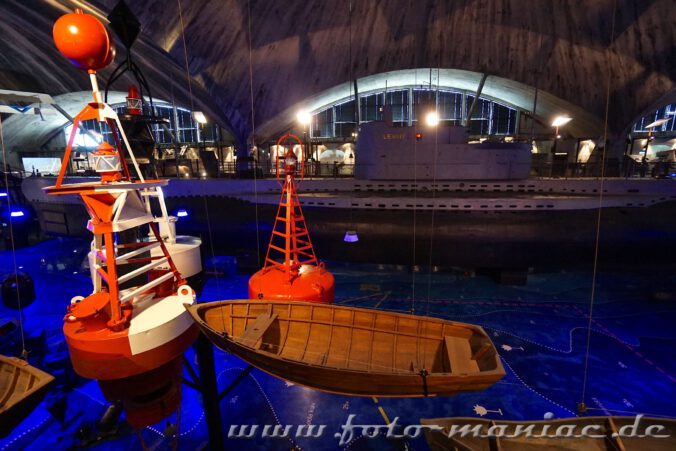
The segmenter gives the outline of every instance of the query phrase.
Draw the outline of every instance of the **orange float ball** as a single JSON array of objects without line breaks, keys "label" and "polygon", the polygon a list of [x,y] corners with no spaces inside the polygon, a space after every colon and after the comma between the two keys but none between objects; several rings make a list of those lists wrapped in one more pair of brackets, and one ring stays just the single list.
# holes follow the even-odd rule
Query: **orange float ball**
[{"label": "orange float ball", "polygon": [[72,13],[61,16],[54,25],[53,32],[53,39],[59,51],[77,67],[84,70],[97,70],[106,66],[111,63],[115,55],[115,48],[104,25],[92,15],[85,14],[79,9]]}]

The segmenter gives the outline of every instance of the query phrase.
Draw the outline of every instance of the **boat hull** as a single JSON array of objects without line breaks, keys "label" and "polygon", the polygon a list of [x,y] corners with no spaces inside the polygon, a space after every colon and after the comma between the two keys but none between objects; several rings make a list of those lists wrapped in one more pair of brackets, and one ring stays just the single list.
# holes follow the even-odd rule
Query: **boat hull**
[{"label": "boat hull", "polygon": [[[301,363],[285,362],[283,364],[271,363],[269,359],[242,346],[235,345],[216,334],[209,333],[202,329],[210,340],[220,348],[236,355],[253,366],[269,374],[306,387],[331,393],[361,396],[401,397],[450,396],[463,392],[483,390],[494,384],[497,379],[493,376],[484,376],[479,380],[460,377],[450,379],[428,376],[427,381],[427,395],[420,374],[402,375],[389,375],[385,378],[379,378],[367,373],[353,372],[346,375],[337,374],[337,370],[324,368],[310,367]],[[320,381],[329,381],[324,383]]]},{"label": "boat hull", "polygon": [[[538,421],[509,421],[459,417],[427,419],[421,419],[426,440],[432,451],[462,450],[466,451],[515,450],[534,451],[543,449],[568,450],[620,450],[643,451],[668,451],[676,449],[676,420],[663,418],[598,416],[596,417],[583,417]],[[658,425],[662,427],[657,434],[663,437],[644,435],[650,425]],[[524,433],[516,434],[519,430],[523,431],[532,427],[532,437],[526,437]],[[575,426],[573,434],[585,436],[570,436],[570,426]],[[476,437],[471,431],[476,427],[480,428]],[[490,430],[501,437],[490,437]],[[559,436],[555,437],[558,427],[562,431]],[[468,434],[461,435],[465,427]],[[628,435],[633,431],[637,433],[633,436]]]},{"label": "boat hull", "polygon": [[39,404],[54,380],[53,376],[29,365],[26,361],[13,357],[0,356],[0,437],[6,436]]},{"label": "boat hull", "polygon": [[[454,374],[423,369],[432,367],[439,358],[438,351],[431,351],[426,364],[412,363],[421,361],[420,355],[411,357],[411,368],[398,367],[387,370],[381,365],[374,364],[376,357],[355,362],[351,356],[377,353],[386,354],[382,342],[373,344],[371,348],[360,348],[358,353],[347,352],[343,365],[338,365],[329,350],[320,358],[313,357],[305,346],[302,358],[283,358],[273,352],[266,352],[241,342],[226,333],[217,330],[219,320],[212,317],[209,324],[205,318],[205,312],[234,304],[244,305],[245,302],[229,301],[199,304],[188,308],[193,317],[209,340],[220,348],[234,354],[250,364],[272,375],[300,385],[327,392],[360,396],[402,397],[449,396],[462,392],[483,390],[496,382],[505,374],[496,352],[493,356],[495,369],[472,374]],[[430,320],[436,324],[447,323],[459,328],[465,326],[483,340],[490,341],[484,331],[477,326],[442,321],[437,319],[372,310],[324,305],[320,307],[332,311],[357,312],[352,320],[358,323],[357,314],[372,315],[382,314],[395,316],[415,321]],[[290,303],[265,301],[245,303],[261,305],[277,313],[291,305],[295,308],[313,304],[297,302]],[[394,332],[375,328],[373,334],[394,334]],[[353,332],[349,341],[355,341],[354,347],[363,346],[356,339],[357,335]],[[307,338],[321,335],[309,329]],[[392,350],[393,359],[398,359],[395,353],[400,350],[395,345]],[[285,340],[292,340],[289,333],[287,328]],[[402,349],[403,355],[411,349]],[[402,320],[397,320],[397,330]],[[280,313],[280,321],[286,320]],[[223,324],[230,320],[224,317]],[[339,316],[332,312],[332,318]],[[379,320],[373,318],[373,325]],[[421,331],[423,326],[416,326]],[[420,344],[421,349],[426,345]]]}]

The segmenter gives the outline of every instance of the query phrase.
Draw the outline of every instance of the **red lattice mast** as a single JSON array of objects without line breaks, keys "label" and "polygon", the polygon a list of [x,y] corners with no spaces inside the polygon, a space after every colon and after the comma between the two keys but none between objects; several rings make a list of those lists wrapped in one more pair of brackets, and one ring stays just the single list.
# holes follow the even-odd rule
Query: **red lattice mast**
[{"label": "red lattice mast", "polygon": [[282,155],[278,154],[277,165],[277,175],[278,181],[283,175],[282,192],[263,268],[254,274],[249,281],[249,297],[253,299],[286,300],[325,303],[332,303],[334,299],[335,283],[333,276],[317,258],[310,237],[297,194],[295,178],[299,170],[301,180],[303,176],[303,161],[298,159],[293,150],[293,145],[283,146],[287,139],[295,140],[300,146],[302,155],[304,150],[300,139],[296,135],[288,134],[281,137],[277,142],[277,149],[283,151]]},{"label": "red lattice mast", "polygon": [[[293,146],[289,146],[283,158],[283,168],[280,167],[280,158],[277,163],[278,179],[282,169],[284,173],[284,182],[282,188],[282,192],[263,268],[273,266],[282,268],[290,279],[296,276],[301,265],[318,265],[318,261],[313,247],[298,197],[295,181],[297,166],[301,167],[301,179],[303,175],[303,162],[298,160],[293,151]],[[289,138],[295,139],[302,146],[300,139],[296,135],[288,134],[283,136],[277,141],[278,147]]]}]

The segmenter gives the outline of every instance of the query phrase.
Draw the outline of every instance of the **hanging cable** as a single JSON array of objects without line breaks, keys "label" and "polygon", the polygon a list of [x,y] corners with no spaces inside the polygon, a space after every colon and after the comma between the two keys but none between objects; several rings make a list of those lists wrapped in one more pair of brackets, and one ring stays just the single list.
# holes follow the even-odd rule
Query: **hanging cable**
[{"label": "hanging cable", "polygon": [[171,447],[172,451],[178,451],[179,447],[180,428],[181,408],[181,404],[180,401],[176,413],[176,425],[174,430],[171,435]]},{"label": "hanging cable", "polygon": [[6,146],[4,140],[4,134],[2,116],[0,114],[0,143],[2,148],[3,160],[3,168],[5,187],[7,191],[8,213],[8,219],[9,231],[14,273],[13,273],[19,310],[19,324],[22,347],[21,358],[27,361],[28,352],[25,343],[25,335],[23,319],[23,315],[17,270],[16,253],[15,243],[13,229],[13,221],[11,215],[11,194],[9,191],[9,176],[10,168],[7,162]]},{"label": "hanging cable", "polygon": [[[174,152],[174,157],[176,168],[176,178],[180,178],[180,174],[178,166],[179,149],[178,140],[178,121],[176,115],[176,106],[174,90],[174,83],[170,83],[170,89],[172,112],[172,119],[174,124],[175,124],[173,136]],[[164,48],[168,50],[166,34],[164,37]],[[159,142],[159,129],[157,129],[156,141]],[[172,122],[171,120],[169,126]]]},{"label": "hanging cable", "polygon": [[[186,42],[184,21],[182,13],[181,0],[177,0],[181,27],[182,40],[184,51],[184,56],[186,75],[189,91],[191,111],[191,114],[194,113],[194,100],[191,85],[191,79],[188,60],[188,52]],[[201,179],[202,195],[207,223],[209,241],[212,263],[215,263],[215,256],[214,243],[209,210],[206,191],[204,185],[206,181]],[[215,278],[217,289],[220,293],[220,278],[217,273]],[[192,116],[190,120],[194,120]]]},{"label": "hanging cable", "polygon": [[429,315],[429,309],[431,297],[433,255],[434,243],[435,212],[436,212],[437,170],[438,144],[438,133],[440,122],[438,114],[439,114],[439,102],[440,68],[438,63],[437,68],[437,86],[435,100],[435,111],[437,124],[435,125],[434,134],[435,141],[433,163],[432,198],[432,206],[430,230],[430,243],[429,250],[428,273],[427,299],[426,306],[426,315]]},{"label": "hanging cable", "polygon": [[584,364],[584,371],[582,385],[581,400],[578,406],[579,413],[584,413],[586,406],[585,402],[588,376],[588,366],[594,304],[596,291],[596,283],[598,267],[599,247],[604,191],[605,167],[608,136],[608,126],[611,79],[610,62],[611,49],[614,39],[616,20],[617,0],[613,1],[613,11],[612,15],[610,40],[607,53],[606,99],[603,140],[603,147],[601,158],[599,197],[598,209],[596,223],[596,230],[590,299],[587,330],[586,346]]},{"label": "hanging cable", "polygon": [[531,115],[530,146],[531,144],[531,149],[535,141],[535,121],[537,108],[538,94],[539,68],[543,66],[543,61],[542,42],[543,38],[541,33],[539,39],[538,47],[538,52],[540,56],[537,67],[532,69],[533,79],[533,83],[535,88],[534,92],[533,107]]},{"label": "hanging cable", "polygon": [[248,42],[249,64],[249,80],[251,111],[251,129],[252,127],[251,138],[252,148],[255,153],[253,157],[254,159],[254,195],[255,215],[256,237],[256,245],[257,267],[261,267],[260,254],[260,243],[259,220],[258,202],[257,179],[258,159],[259,151],[255,144],[255,111],[253,89],[252,51],[251,17],[251,11],[250,0],[247,1],[248,17]]},{"label": "hanging cable", "polygon": [[[411,300],[412,298],[410,314],[415,314],[415,295],[416,273],[415,269],[416,259],[417,210],[417,136],[414,137],[413,144],[413,173],[414,177],[413,182],[413,225],[412,261]],[[414,73],[414,87],[417,86],[417,63],[413,65],[416,67]],[[416,105],[415,100],[415,89],[410,92],[414,97],[412,100],[411,105]],[[418,128],[415,121],[413,121],[414,133],[417,135],[417,130]],[[413,40],[415,48],[416,37],[414,36]],[[418,114],[417,107],[415,108],[415,113]]]},{"label": "hanging cable", "polygon": [[144,451],[148,451],[149,449],[145,442],[145,441],[142,434],[142,430],[140,429],[136,429],[136,433],[137,437],[138,438],[141,445],[142,450]]},{"label": "hanging cable", "polygon": [[[348,51],[349,55],[348,68],[349,98],[353,98],[353,83],[356,88],[356,82],[353,78],[352,39],[352,15],[353,9],[352,0],[349,1],[348,20]],[[350,203],[349,216],[349,224],[350,230],[357,231],[353,218],[353,199],[354,191],[355,171],[356,153],[356,140],[355,143],[355,148],[351,150],[353,158],[353,168],[352,166],[353,176],[352,180],[353,184],[349,199]],[[355,129],[358,135],[360,125],[359,120],[360,116],[359,112],[360,106],[357,93],[355,88],[354,109],[354,116],[356,120]]]},{"label": "hanging cable", "polygon": [[184,51],[184,60],[186,72],[187,81],[189,92],[191,109],[191,113],[195,112],[194,111],[194,106],[192,89],[191,84],[191,77],[189,71],[189,65],[187,48],[185,34],[185,30],[184,21],[183,17],[182,12],[181,0],[177,0],[181,27],[182,42]]}]

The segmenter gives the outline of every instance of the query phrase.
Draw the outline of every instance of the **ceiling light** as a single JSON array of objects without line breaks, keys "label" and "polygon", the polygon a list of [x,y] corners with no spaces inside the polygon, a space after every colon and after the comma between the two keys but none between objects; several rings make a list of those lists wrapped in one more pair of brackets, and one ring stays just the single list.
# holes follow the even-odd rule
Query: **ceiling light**
[{"label": "ceiling light", "polygon": [[654,128],[662,125],[672,119],[670,118],[665,118],[654,121],[646,126],[647,129]]},{"label": "ceiling light", "polygon": [[572,120],[572,118],[567,116],[559,116],[555,117],[551,125],[553,127],[560,127],[566,124]]},{"label": "ceiling light", "polygon": [[207,120],[203,112],[201,111],[194,111],[193,113],[193,117],[195,120],[197,122],[201,124],[206,124],[207,122]]},{"label": "ceiling light", "polygon": [[436,111],[432,111],[427,114],[425,119],[427,125],[433,127],[438,125],[439,123],[439,117]]},{"label": "ceiling light", "polygon": [[296,117],[299,123],[303,125],[307,125],[310,124],[311,120],[311,115],[309,112],[305,111],[299,111]]}]

